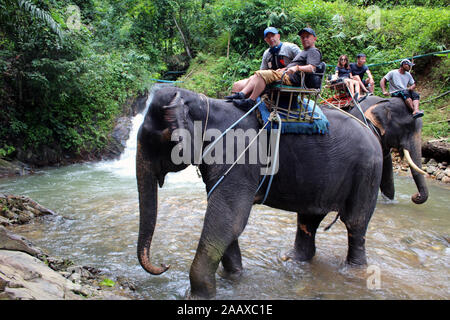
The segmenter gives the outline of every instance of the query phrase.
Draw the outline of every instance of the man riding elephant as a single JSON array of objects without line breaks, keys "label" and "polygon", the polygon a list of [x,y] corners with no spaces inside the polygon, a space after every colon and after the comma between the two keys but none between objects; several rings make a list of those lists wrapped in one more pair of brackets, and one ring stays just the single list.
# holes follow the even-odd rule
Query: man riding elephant
[{"label": "man riding elephant", "polygon": [[[248,110],[256,104],[256,100],[262,93],[268,84],[281,80],[283,84],[290,86],[301,86],[301,72],[308,74],[312,74],[321,63],[322,53],[314,46],[317,39],[314,29],[308,28],[304,28],[299,32],[304,50],[297,55],[290,64],[284,68],[276,70],[262,70],[256,71],[254,75],[250,77],[245,87],[239,92],[226,98],[233,100],[234,105],[243,110]],[[309,88],[308,82],[314,82],[306,75],[305,82]],[[250,97],[246,99],[247,95]]]},{"label": "man riding elephant", "polygon": [[[261,63],[260,70],[276,70],[284,68],[301,52],[300,48],[295,44],[288,42],[281,42],[281,37],[279,31],[274,27],[269,27],[264,30],[264,38],[265,42],[269,45],[269,48],[264,52]],[[234,83],[231,91],[234,93],[238,93],[245,87],[249,80],[249,77],[238,81]],[[233,96],[226,96],[227,100]]]},{"label": "man riding elephant", "polygon": [[[407,59],[403,59],[400,64],[400,69],[392,70],[385,75],[380,82],[380,85],[384,95],[388,96],[397,97],[401,98],[409,108],[411,110],[413,118],[415,119],[424,115],[423,111],[419,110],[419,103],[420,97],[418,93],[414,91],[416,85],[414,80],[412,76],[409,72],[414,64]],[[386,82],[389,81],[389,94],[386,90]]]}]

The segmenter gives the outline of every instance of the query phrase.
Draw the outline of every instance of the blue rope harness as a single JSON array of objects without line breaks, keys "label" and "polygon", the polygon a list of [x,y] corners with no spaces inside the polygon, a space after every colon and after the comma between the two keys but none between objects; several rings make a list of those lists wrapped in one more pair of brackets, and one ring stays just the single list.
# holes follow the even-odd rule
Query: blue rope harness
[{"label": "blue rope harness", "polygon": [[[260,130],[259,132],[246,148],[239,156],[229,169],[223,174],[210,190],[207,195],[207,200],[212,193],[223,180],[226,176],[245,153],[251,145],[256,139],[263,131],[269,122],[273,122],[273,119],[269,119]],[[257,108],[261,102],[261,100],[245,114],[228,128],[204,151],[202,156],[202,160],[213,147],[219,141],[225,136],[227,132],[233,128],[241,121],[250,114],[253,110]],[[278,160],[279,142],[281,134],[281,127],[278,131],[277,142],[275,148],[274,156],[274,160],[272,164],[272,170],[271,177],[269,183],[263,202],[263,204],[268,195],[271,185],[276,165]],[[281,126],[281,120],[280,115],[276,114],[278,124]],[[258,187],[256,193],[260,188],[267,175],[267,172],[261,183]]]}]

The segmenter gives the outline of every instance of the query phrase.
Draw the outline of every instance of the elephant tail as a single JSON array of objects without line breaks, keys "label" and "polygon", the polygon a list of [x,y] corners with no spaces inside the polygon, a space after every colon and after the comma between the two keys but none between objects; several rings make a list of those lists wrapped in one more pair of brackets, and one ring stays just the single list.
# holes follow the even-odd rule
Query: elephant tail
[{"label": "elephant tail", "polygon": [[327,231],[335,224],[339,217],[340,214],[339,211],[335,218],[328,226],[324,228],[324,231]]}]

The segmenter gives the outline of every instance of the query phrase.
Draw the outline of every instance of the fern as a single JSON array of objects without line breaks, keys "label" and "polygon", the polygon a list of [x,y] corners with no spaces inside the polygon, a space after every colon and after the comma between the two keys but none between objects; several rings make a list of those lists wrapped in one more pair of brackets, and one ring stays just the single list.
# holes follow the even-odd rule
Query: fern
[{"label": "fern", "polygon": [[64,38],[64,34],[59,25],[51,16],[50,14],[43,10],[39,8],[30,1],[26,0],[17,0],[18,6],[25,11],[29,13],[32,18],[38,19],[46,23],[59,37],[62,41]]}]

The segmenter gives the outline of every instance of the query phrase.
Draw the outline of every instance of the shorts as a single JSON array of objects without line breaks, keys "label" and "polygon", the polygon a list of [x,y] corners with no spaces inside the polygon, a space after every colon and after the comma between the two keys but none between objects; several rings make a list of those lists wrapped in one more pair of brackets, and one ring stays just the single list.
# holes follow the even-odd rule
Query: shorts
[{"label": "shorts", "polygon": [[399,97],[405,100],[409,98],[413,100],[420,100],[420,95],[416,92],[412,90],[401,90],[403,91],[399,91],[391,93],[391,96],[394,97]]},{"label": "shorts", "polygon": [[[281,72],[273,70],[259,70],[254,73],[258,75],[265,81],[266,85],[278,81],[280,81],[282,76],[283,72]],[[283,78],[282,84],[290,86],[294,86],[287,74],[285,74]]]}]

